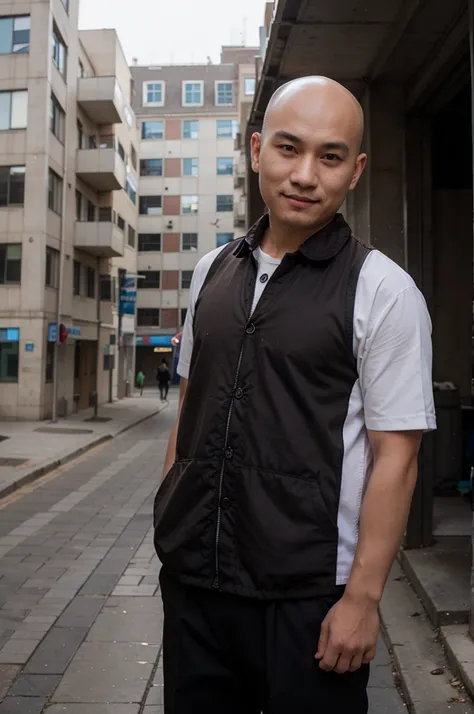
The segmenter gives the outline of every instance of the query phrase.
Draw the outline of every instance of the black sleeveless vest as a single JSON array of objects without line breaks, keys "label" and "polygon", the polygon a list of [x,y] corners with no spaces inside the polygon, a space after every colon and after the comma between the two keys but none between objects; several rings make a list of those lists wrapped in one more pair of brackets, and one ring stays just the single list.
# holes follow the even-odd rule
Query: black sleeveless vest
[{"label": "black sleeveless vest", "polygon": [[370,249],[356,240],[340,214],[326,227],[311,237],[295,253],[287,254],[268,283],[254,312],[250,317],[257,270],[253,253],[269,223],[265,215],[244,238],[225,247],[212,264],[197,301],[194,322],[194,344],[188,385],[178,432],[176,461],[157,493],[154,510],[155,548],[165,568],[185,583],[256,598],[304,598],[332,593],[336,583],[338,534],[337,521],[343,457],[343,428],[353,387],[358,377],[353,351],[353,321],[355,294],[359,273]]}]

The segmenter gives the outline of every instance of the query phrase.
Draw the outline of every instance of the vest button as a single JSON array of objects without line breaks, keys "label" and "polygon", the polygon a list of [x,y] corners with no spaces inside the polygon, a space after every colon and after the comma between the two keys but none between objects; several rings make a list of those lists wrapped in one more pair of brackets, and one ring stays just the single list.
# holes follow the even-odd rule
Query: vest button
[{"label": "vest button", "polygon": [[242,389],[241,388],[237,388],[234,393],[234,397],[237,399],[241,399],[243,397],[244,393]]},{"label": "vest button", "polygon": [[225,456],[227,459],[231,459],[233,456],[233,450],[231,447],[227,447],[225,450]]},{"label": "vest button", "polygon": [[251,323],[247,326],[246,330],[246,334],[251,335],[255,333],[256,329],[255,325],[252,323]]},{"label": "vest button", "polygon": [[269,277],[268,274],[262,274],[260,277],[260,281],[261,283],[265,283],[267,282]]},{"label": "vest button", "polygon": [[221,502],[221,505],[222,509],[226,510],[230,507],[231,503],[229,498],[225,497],[224,497]]}]

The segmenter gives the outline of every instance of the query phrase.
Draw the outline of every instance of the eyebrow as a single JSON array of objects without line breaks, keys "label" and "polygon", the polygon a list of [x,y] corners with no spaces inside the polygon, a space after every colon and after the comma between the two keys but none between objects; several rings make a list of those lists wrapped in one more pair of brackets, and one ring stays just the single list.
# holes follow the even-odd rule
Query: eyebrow
[{"label": "eyebrow", "polygon": [[[273,140],[277,141],[281,140],[285,140],[297,144],[303,143],[303,140],[299,137],[289,132],[282,130],[276,132],[273,136]],[[348,145],[344,142],[326,142],[322,147],[323,150],[328,151],[332,151],[337,150],[349,153],[350,150]]]}]

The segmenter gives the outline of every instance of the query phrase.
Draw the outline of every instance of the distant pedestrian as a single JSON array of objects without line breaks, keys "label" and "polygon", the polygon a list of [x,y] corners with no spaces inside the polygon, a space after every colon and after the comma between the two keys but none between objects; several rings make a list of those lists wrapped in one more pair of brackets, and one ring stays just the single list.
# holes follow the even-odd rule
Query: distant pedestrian
[{"label": "distant pedestrian", "polygon": [[160,397],[162,402],[168,401],[167,399],[171,377],[169,369],[167,363],[165,359],[163,359],[157,371],[157,380],[160,393]]},{"label": "distant pedestrian", "polygon": [[136,383],[140,390],[140,396],[144,395],[143,394],[143,390],[145,381],[145,376],[144,372],[140,369],[137,374],[136,379]]}]

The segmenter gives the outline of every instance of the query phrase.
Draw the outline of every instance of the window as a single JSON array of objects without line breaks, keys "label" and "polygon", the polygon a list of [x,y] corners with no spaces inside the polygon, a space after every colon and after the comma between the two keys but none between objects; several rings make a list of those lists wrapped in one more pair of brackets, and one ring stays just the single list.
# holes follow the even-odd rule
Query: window
[{"label": "window", "polygon": [[139,213],[142,215],[162,215],[162,196],[140,196],[139,203]]},{"label": "window", "polygon": [[183,161],[183,176],[192,176],[197,177],[199,174],[199,158],[184,158]]},{"label": "window", "polygon": [[197,195],[190,196],[181,196],[181,214],[198,214],[198,207],[199,199]]},{"label": "window", "polygon": [[45,284],[47,287],[56,288],[58,287],[59,270],[59,251],[58,251],[48,246],[47,245],[46,250]]},{"label": "window", "polygon": [[30,43],[30,16],[17,16],[13,17],[2,17],[0,20],[0,54],[25,53],[29,51]]},{"label": "window", "polygon": [[83,149],[84,147],[84,136],[83,125],[78,120],[77,125],[77,145],[78,149]]},{"label": "window", "polygon": [[239,128],[239,124],[237,120],[228,119],[224,120],[217,120],[217,138],[235,138],[238,132]]},{"label": "window", "polygon": [[126,224],[124,219],[123,218],[120,214],[117,214],[117,225],[120,230],[124,231],[125,229]]},{"label": "window", "polygon": [[230,242],[234,239],[234,233],[218,232],[216,235],[216,247],[221,247],[226,244]]},{"label": "window", "polygon": [[63,39],[55,23],[53,26],[53,46],[52,55],[53,61],[59,71],[64,78],[66,73],[67,57],[67,49]]},{"label": "window", "polygon": [[183,106],[202,106],[203,102],[203,81],[199,81],[195,82],[183,82]]},{"label": "window", "polygon": [[19,336],[20,332],[18,328],[8,328],[4,329],[0,329],[0,382],[17,382],[19,371]]},{"label": "window", "polygon": [[0,244],[0,284],[19,284],[21,281],[22,245],[20,244],[10,243],[12,244]]},{"label": "window", "polygon": [[95,222],[96,218],[96,206],[89,200],[87,200],[87,221],[90,222]]},{"label": "window", "polygon": [[131,143],[130,150],[130,155],[132,166],[135,171],[137,170],[137,153],[135,147]]},{"label": "window", "polygon": [[81,262],[75,260],[73,264],[73,295],[77,296],[81,295],[82,269]]},{"label": "window", "polygon": [[233,175],[233,158],[229,157],[230,158],[226,158],[219,157],[217,160],[217,175]]},{"label": "window", "polygon": [[25,129],[27,125],[27,114],[28,92],[25,90],[17,91],[4,91],[0,92],[0,130]]},{"label": "window", "polygon": [[180,325],[183,326],[184,326],[186,318],[187,312],[187,308],[182,308],[181,311],[181,321]]},{"label": "window", "polygon": [[130,199],[135,206],[136,204],[137,194],[135,182],[132,176],[132,174],[128,173],[126,179],[126,188],[127,194]]},{"label": "window", "polygon": [[137,326],[156,327],[160,327],[160,312],[159,308],[137,308]]},{"label": "window", "polygon": [[[117,144],[117,151],[120,157],[125,164],[126,158],[126,156],[124,148],[120,141],[118,139]],[[89,147],[92,148],[96,148],[95,146],[93,147]]]},{"label": "window", "polygon": [[164,125],[162,121],[144,121],[142,124],[142,139],[164,139]]},{"label": "window", "polygon": [[192,270],[181,271],[181,289],[190,289],[193,274]]},{"label": "window", "polygon": [[135,229],[131,226],[129,224],[128,229],[128,245],[134,248],[136,244],[136,233]]},{"label": "window", "polygon": [[253,77],[247,77],[245,78],[244,79],[244,92],[245,96],[251,96],[255,94],[256,83],[256,79]]},{"label": "window", "polygon": [[140,162],[140,176],[163,176],[163,159],[141,159]]},{"label": "window", "polygon": [[148,105],[159,106],[164,106],[165,90],[165,86],[164,82],[160,81],[155,82],[145,82],[143,86],[143,103],[146,107]]},{"label": "window", "polygon": [[106,302],[116,302],[116,283],[115,279],[110,275],[99,275],[99,288],[100,300]]},{"label": "window", "polygon": [[145,277],[140,282],[140,288],[145,289],[159,289],[161,284],[161,280],[160,279],[161,275],[160,271],[155,271],[150,270],[146,271],[142,271],[139,273]]},{"label": "window", "polygon": [[48,383],[53,381],[54,373],[54,357],[55,343],[48,341],[46,349],[46,360],[45,381]]},{"label": "window", "polygon": [[62,209],[62,195],[63,181],[50,167],[49,172],[48,203],[49,208],[53,211],[61,215]]},{"label": "window", "polygon": [[216,105],[226,106],[233,105],[233,82],[216,82]]},{"label": "window", "polygon": [[92,267],[87,267],[87,298],[95,298],[96,292],[96,272]]},{"label": "window", "polygon": [[115,213],[113,216],[112,208],[110,207],[99,207],[98,214],[98,218],[99,222],[115,222]]},{"label": "window", "polygon": [[199,121],[191,120],[184,120],[183,123],[183,139],[199,139]]},{"label": "window", "polygon": [[24,201],[25,181],[25,166],[15,166],[13,167],[0,167],[0,207],[16,205],[23,205]]},{"label": "window", "polygon": [[185,251],[193,251],[193,252],[197,251],[198,245],[198,233],[183,233],[182,238],[182,250]]},{"label": "window", "polygon": [[51,131],[61,143],[64,143],[65,135],[65,114],[62,108],[54,94],[52,93],[50,103],[50,129]]},{"label": "window", "polygon": [[161,251],[161,233],[152,234],[148,234],[140,233],[138,237],[138,247],[139,251],[144,252],[157,252]]},{"label": "window", "polygon": [[216,212],[228,212],[233,211],[233,195],[216,195]]}]

